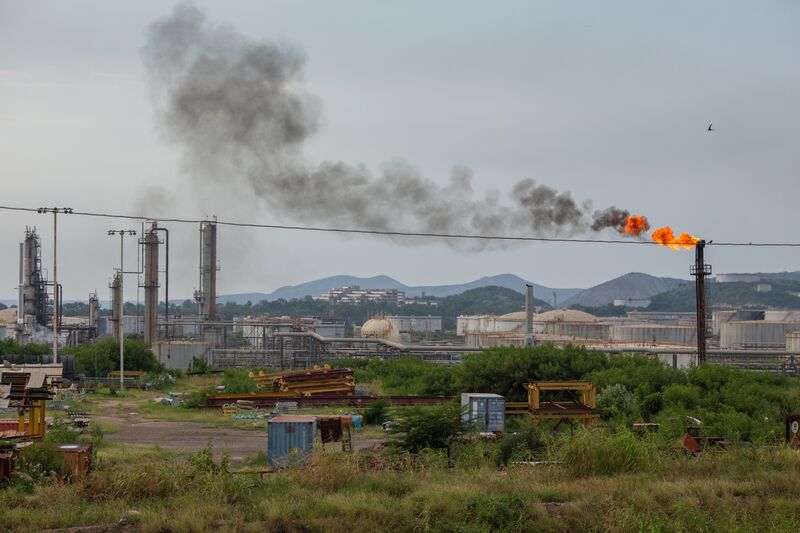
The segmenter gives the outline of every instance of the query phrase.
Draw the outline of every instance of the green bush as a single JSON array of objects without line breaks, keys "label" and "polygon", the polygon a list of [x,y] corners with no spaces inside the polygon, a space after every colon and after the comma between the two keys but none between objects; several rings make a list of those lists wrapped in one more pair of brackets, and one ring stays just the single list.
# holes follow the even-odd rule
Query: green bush
[{"label": "green bush", "polygon": [[365,424],[381,424],[387,420],[388,416],[388,411],[390,404],[387,399],[382,398],[374,401],[364,410],[364,420]]},{"label": "green bush", "polygon": [[[71,350],[75,355],[76,372],[91,376],[103,377],[112,371],[119,370],[119,343],[111,339],[104,339],[95,343],[81,345]],[[128,338],[124,339],[124,370],[152,372],[160,372],[165,369],[157,360],[151,349],[143,341]]]},{"label": "green bush", "polygon": [[642,401],[639,407],[639,413],[642,418],[646,420],[650,420],[652,416],[660,412],[664,406],[664,400],[663,393],[658,392],[647,395]]},{"label": "green bush", "polygon": [[41,441],[43,442],[34,443],[22,449],[17,456],[16,461],[16,468],[17,472],[22,472],[28,476],[35,482],[44,482],[54,480],[61,476],[66,475],[66,468],[57,455],[57,443],[49,441]]},{"label": "green bush", "polygon": [[636,412],[637,408],[636,396],[621,384],[616,384],[605,388],[598,393],[597,398],[597,407],[601,413],[606,418],[626,418]]},{"label": "green bush", "polygon": [[443,404],[438,406],[420,407],[413,407],[405,410],[399,418],[397,425],[392,428],[393,437],[391,444],[401,449],[414,453],[419,452],[424,449],[431,449],[436,450],[449,449],[454,440],[464,432],[461,422],[461,407],[456,404]]},{"label": "green bush", "polygon": [[248,393],[257,391],[257,385],[255,381],[249,378],[248,372],[231,369],[225,369],[222,379],[222,383],[225,387],[225,393]]}]

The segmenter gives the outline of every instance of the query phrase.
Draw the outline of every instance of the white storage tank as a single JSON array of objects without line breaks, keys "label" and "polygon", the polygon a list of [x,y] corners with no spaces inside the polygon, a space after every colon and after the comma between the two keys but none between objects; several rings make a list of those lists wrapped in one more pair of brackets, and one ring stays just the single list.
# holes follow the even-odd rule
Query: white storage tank
[{"label": "white storage tank", "polygon": [[696,326],[641,325],[613,325],[610,329],[610,339],[615,342],[665,344],[687,346],[695,345],[697,341]]},{"label": "white storage tank", "polygon": [[785,337],[786,347],[786,351],[795,354],[800,354],[800,331],[788,331]]},{"label": "white storage tank", "polygon": [[462,418],[463,422],[476,425],[480,430],[492,432],[504,431],[505,419],[505,401],[504,397],[496,394],[486,393],[463,393],[461,396]]},{"label": "white storage tank", "polygon": [[800,323],[788,322],[778,322],[759,320],[752,321],[735,321],[722,324],[720,334],[720,347],[724,349],[784,349],[786,342],[786,331],[800,330]]}]

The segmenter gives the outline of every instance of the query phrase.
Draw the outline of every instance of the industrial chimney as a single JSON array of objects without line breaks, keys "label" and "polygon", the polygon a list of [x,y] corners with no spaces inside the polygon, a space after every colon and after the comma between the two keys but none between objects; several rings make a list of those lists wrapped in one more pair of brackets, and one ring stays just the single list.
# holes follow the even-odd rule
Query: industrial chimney
[{"label": "industrial chimney", "polygon": [[158,299],[159,279],[158,275],[159,261],[159,241],[157,233],[157,222],[153,221],[149,230],[145,233],[140,242],[144,249],[144,280],[143,284],[144,292],[144,342],[151,346],[158,338]]},{"label": "industrial chimney", "polygon": [[97,326],[99,315],[99,305],[98,298],[96,293],[90,293],[88,305],[89,309],[89,327],[93,328],[97,328]]},{"label": "industrial chimney", "polygon": [[533,325],[533,303],[534,299],[533,294],[533,284],[526,284],[525,302],[526,322],[526,333],[524,342],[525,346],[534,346]]},{"label": "industrial chimney", "polygon": [[123,323],[121,319],[122,315],[122,307],[123,303],[122,290],[122,272],[116,272],[110,286],[112,299],[112,314],[110,319],[113,329],[113,334],[115,341],[119,341],[123,334]]},{"label": "industrial chimney", "polygon": [[199,303],[199,313],[204,320],[213,321],[217,320],[216,307],[216,281],[217,261],[216,222],[205,221],[200,224],[200,289],[196,294],[196,298]]}]

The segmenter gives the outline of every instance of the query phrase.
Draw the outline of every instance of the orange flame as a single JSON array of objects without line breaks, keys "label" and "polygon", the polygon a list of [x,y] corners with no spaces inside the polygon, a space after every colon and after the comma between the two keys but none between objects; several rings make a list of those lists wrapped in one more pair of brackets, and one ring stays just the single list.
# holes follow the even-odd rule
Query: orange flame
[{"label": "orange flame", "polygon": [[638,236],[650,229],[650,225],[648,220],[645,216],[639,215],[633,215],[625,218],[625,225],[622,229],[622,232],[629,235]]},{"label": "orange flame", "polygon": [[693,248],[701,239],[688,233],[682,233],[677,237],[675,237],[673,230],[668,226],[655,230],[652,234],[652,240],[662,246],[666,246],[674,250],[687,249]]}]

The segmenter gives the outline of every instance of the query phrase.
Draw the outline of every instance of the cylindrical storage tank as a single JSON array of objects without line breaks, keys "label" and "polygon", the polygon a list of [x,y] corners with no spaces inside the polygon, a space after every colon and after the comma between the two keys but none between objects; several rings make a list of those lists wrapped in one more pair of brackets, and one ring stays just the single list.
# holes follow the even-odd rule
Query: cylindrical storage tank
[{"label": "cylindrical storage tank", "polygon": [[764,321],[791,322],[798,323],[799,328],[800,326],[800,310],[764,310]]},{"label": "cylindrical storage tank", "polygon": [[796,354],[800,354],[800,331],[787,331],[785,338],[786,346],[786,351],[792,353]]},{"label": "cylindrical storage tank", "polygon": [[721,326],[722,324],[736,319],[737,311],[733,310],[715,310],[712,314],[712,331],[713,335],[720,335]]},{"label": "cylindrical storage tank", "polygon": [[639,325],[615,325],[610,327],[610,339],[615,342],[663,344],[689,346],[696,344],[696,327],[690,326]]},{"label": "cylindrical storage tank", "polygon": [[184,371],[188,370],[192,366],[192,362],[195,357],[208,362],[208,358],[210,345],[205,342],[177,341],[161,341],[153,344],[152,349],[160,363],[164,364],[169,369],[176,369]]},{"label": "cylindrical storage tank", "polygon": [[796,329],[800,329],[800,324],[787,322],[769,322],[761,320],[754,321],[735,321],[722,324],[720,335],[720,347],[724,349],[785,349],[786,332]]},{"label": "cylindrical storage tank", "polygon": [[268,433],[267,456],[270,468],[284,468],[294,463],[306,461],[313,449],[317,426],[317,417],[305,415],[280,415],[268,420]]},{"label": "cylindrical storage tank", "polygon": [[463,393],[461,397],[462,417],[462,421],[469,424],[473,424],[482,431],[487,431],[491,432],[500,431],[504,431],[505,417],[505,401],[504,397],[496,394],[486,393]]}]

